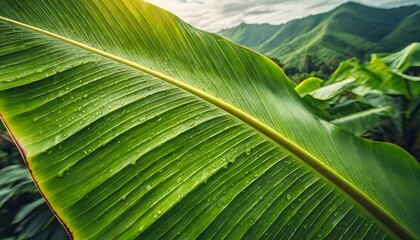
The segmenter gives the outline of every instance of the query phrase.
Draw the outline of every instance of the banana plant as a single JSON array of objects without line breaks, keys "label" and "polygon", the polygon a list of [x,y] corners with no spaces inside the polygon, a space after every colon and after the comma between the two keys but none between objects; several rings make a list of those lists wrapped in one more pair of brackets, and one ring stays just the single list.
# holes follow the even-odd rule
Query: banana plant
[{"label": "banana plant", "polygon": [[38,192],[28,172],[24,166],[12,164],[0,170],[0,207],[2,211],[0,213],[0,239],[20,239],[18,240],[29,239],[39,240],[52,239],[59,240],[68,238],[65,231],[58,221],[56,221],[54,216]]},{"label": "banana plant", "polygon": [[216,35],[199,30],[187,24],[172,14],[146,2],[135,0],[112,1],[2,0],[0,6],[0,109],[1,117],[19,149],[36,184],[52,210],[73,239],[199,239],[246,238],[250,239],[303,238],[397,238],[414,239],[420,237],[420,166],[412,156],[397,146],[358,138],[328,122],[319,119],[294,90],[293,85],[277,65],[265,57]]},{"label": "banana plant", "polygon": [[354,58],[341,63],[338,69],[333,74],[329,80],[325,82],[319,79],[308,78],[299,84],[296,89],[303,99],[317,110],[324,113],[324,118],[358,136],[366,135],[370,138],[394,143],[404,148],[420,160],[419,142],[420,138],[420,127],[419,123],[420,115],[420,79],[418,71],[420,64],[420,43],[412,43],[401,51],[390,54],[373,54],[370,63],[361,63]]}]

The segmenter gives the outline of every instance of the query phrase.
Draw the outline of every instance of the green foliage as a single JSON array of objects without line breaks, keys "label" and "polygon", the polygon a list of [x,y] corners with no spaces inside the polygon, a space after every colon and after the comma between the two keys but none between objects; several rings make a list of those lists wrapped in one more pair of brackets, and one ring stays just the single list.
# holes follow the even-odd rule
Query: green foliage
[{"label": "green foliage", "polygon": [[[419,148],[420,126],[419,122],[420,116],[419,106],[420,92],[420,75],[417,69],[420,64],[420,43],[414,43],[399,52],[391,54],[373,54],[370,63],[362,63],[355,59],[344,61],[323,86],[313,90],[303,96],[306,101],[314,107],[329,113],[327,119],[359,136],[364,135],[372,139],[396,143],[406,149],[420,160]],[[308,81],[304,81],[295,88],[300,89],[306,85]]]},{"label": "green foliage", "polygon": [[303,96],[320,88],[323,82],[323,80],[319,78],[314,77],[310,77],[301,82],[295,89],[299,95]]},{"label": "green foliage", "polygon": [[[2,0],[0,4],[0,36],[4,36],[0,49],[0,113],[17,143],[40,190],[75,239],[155,239],[178,238],[182,239],[239,238],[351,238],[386,239],[394,237],[417,239],[420,235],[420,213],[415,210],[420,200],[420,166],[411,155],[395,145],[367,141],[320,119],[296,93],[291,82],[273,62],[263,56],[215,35],[195,29],[168,12],[142,1],[41,1]],[[39,207],[39,200],[23,208],[15,218],[19,221]],[[339,95],[320,92],[324,99],[334,99]],[[340,82],[332,87],[338,91],[346,87]],[[37,221],[44,224],[47,218],[38,214]]]},{"label": "green foliage", "polygon": [[4,126],[0,125],[1,128],[0,133],[2,137],[0,140],[0,230],[0,239],[15,239],[19,240],[28,239],[37,239],[41,240],[48,239],[69,239],[61,224],[56,219],[36,188],[34,183],[29,173],[24,165],[19,153],[9,137],[5,131]]}]

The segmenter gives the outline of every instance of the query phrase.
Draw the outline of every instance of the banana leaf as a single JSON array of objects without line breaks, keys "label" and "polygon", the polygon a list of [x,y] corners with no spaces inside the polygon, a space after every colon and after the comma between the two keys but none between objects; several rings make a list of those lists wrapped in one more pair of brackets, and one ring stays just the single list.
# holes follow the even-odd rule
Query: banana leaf
[{"label": "banana leaf", "polygon": [[372,129],[381,125],[382,119],[386,119],[390,115],[391,111],[391,107],[384,107],[380,108],[374,108],[367,110],[354,113],[343,117],[337,118],[332,121],[331,122],[338,126],[339,126],[355,134],[356,136],[360,136]]},{"label": "banana leaf", "polygon": [[[414,67],[420,67],[420,42],[416,42],[411,44],[402,50],[398,52],[391,54],[382,54],[381,56],[384,62],[392,69],[396,72],[397,72],[403,75],[411,68]],[[419,76],[416,77],[417,81],[419,81]]]},{"label": "banana leaf", "polygon": [[3,0],[0,5],[0,115],[18,147],[40,191],[73,239],[146,239],[269,238],[370,238],[420,238],[420,166],[413,157],[397,146],[364,140],[316,117],[294,90],[293,85],[276,65],[264,56],[237,45],[219,36],[198,30],[182,21],[172,14],[146,2],[135,0],[114,1],[50,0],[31,1]]},{"label": "banana leaf", "polygon": [[415,73],[414,69],[420,67],[420,43],[413,43],[402,50],[398,52],[390,54],[372,54],[370,63],[360,63],[357,59],[352,59],[342,62],[336,71],[332,75],[327,85],[340,82],[346,79],[355,78],[358,83],[362,84],[381,91],[388,94],[395,94],[404,95],[410,99],[414,99],[420,95],[420,78]]},{"label": "banana leaf", "polygon": [[320,88],[321,88],[323,81],[322,79],[314,77],[310,77],[308,78],[303,80],[300,84],[295,87],[296,92],[301,96],[303,96]]}]

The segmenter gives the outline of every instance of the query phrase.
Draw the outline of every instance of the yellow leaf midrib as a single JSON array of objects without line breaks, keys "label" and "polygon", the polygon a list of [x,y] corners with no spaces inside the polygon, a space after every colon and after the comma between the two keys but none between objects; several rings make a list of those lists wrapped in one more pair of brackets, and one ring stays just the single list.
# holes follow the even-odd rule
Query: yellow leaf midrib
[{"label": "yellow leaf midrib", "polygon": [[103,51],[65,37],[24,23],[0,16],[0,20],[28,29],[78,47],[114,61],[118,62],[151,75],[180,88],[212,104],[234,116],[252,127],[299,158],[306,164],[328,180],[340,190],[347,194],[347,195],[364,208],[393,234],[402,238],[407,238],[416,239],[415,235],[403,225],[398,222],[395,218],[358,188],[346,179],[341,176],[336,172],[310,153],[287,138],[269,126],[238,108],[203,91],[171,77],[146,67],[123,58]]}]

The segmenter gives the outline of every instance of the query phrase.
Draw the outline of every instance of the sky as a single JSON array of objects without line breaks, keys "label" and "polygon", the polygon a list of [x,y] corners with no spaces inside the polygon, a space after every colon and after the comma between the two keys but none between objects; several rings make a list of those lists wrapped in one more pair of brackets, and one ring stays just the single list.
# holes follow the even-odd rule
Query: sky
[{"label": "sky", "polygon": [[[172,12],[194,26],[207,31],[217,32],[222,29],[234,27],[242,23],[255,24],[269,23],[274,25],[284,23],[291,20],[328,11],[348,1],[349,0],[145,0]],[[384,8],[395,7],[405,5],[420,4],[420,0],[369,0],[359,1],[355,1],[366,5]]]}]

